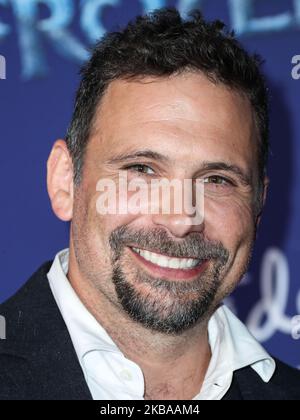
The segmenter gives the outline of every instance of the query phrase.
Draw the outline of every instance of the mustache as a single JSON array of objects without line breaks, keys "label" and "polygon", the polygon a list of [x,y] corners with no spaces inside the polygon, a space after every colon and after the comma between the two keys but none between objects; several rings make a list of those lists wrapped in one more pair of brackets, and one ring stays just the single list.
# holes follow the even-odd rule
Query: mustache
[{"label": "mustache", "polygon": [[214,259],[219,260],[222,265],[226,265],[230,255],[228,251],[221,242],[207,240],[202,234],[196,232],[192,232],[182,240],[178,241],[173,241],[164,229],[156,228],[150,230],[145,228],[137,230],[132,229],[127,226],[122,226],[115,229],[111,234],[109,238],[109,242],[116,262],[121,256],[123,250],[126,246],[144,249],[154,252],[163,254],[169,257],[184,258],[193,258],[203,260],[207,260]]}]

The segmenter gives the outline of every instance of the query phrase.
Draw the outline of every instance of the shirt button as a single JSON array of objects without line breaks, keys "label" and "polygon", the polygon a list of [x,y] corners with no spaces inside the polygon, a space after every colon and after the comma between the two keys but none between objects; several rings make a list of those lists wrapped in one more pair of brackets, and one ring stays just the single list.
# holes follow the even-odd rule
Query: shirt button
[{"label": "shirt button", "polygon": [[125,369],[120,372],[120,376],[123,380],[127,381],[131,381],[133,378],[131,372],[127,369]]}]

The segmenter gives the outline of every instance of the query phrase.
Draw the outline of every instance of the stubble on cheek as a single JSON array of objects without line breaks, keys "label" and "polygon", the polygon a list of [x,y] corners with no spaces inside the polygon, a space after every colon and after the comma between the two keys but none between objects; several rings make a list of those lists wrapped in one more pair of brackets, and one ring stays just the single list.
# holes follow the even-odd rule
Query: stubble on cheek
[{"label": "stubble on cheek", "polygon": [[73,219],[71,225],[71,232],[73,245],[78,267],[85,280],[92,281],[94,286],[98,286],[101,281],[111,275],[111,268],[110,257],[105,244],[105,216],[99,216],[96,211],[96,201],[97,197],[95,193],[91,193],[82,186],[78,188],[75,194]]},{"label": "stubble on cheek", "polygon": [[218,239],[222,240],[227,249],[230,251],[230,258],[223,274],[223,281],[216,299],[220,301],[233,292],[243,277],[249,267],[252,255],[255,237],[255,210],[250,196],[238,197],[234,195],[223,200],[213,202],[210,206],[214,213],[212,225],[213,236],[215,235]]}]

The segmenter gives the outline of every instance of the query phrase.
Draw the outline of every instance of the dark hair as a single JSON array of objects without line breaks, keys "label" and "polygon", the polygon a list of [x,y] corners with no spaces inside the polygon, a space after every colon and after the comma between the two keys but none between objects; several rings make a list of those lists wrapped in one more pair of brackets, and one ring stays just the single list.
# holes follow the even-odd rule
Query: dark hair
[{"label": "dark hair", "polygon": [[247,53],[234,36],[234,31],[230,32],[222,21],[206,22],[198,10],[191,12],[188,19],[184,20],[175,8],[163,8],[144,16],[137,17],[135,21],[130,23],[122,30],[106,34],[94,47],[91,58],[81,71],[82,79],[77,94],[73,116],[66,139],[73,160],[74,170],[74,179],[76,184],[80,184],[84,155],[91,131],[94,117],[99,104],[110,82],[116,79],[149,76],[163,77],[189,70],[202,72],[214,83],[221,83],[247,96],[252,105],[259,134],[259,172],[261,182],[264,176],[268,157],[269,138],[268,94],[264,78],[260,71],[261,59],[257,54],[251,55]]}]

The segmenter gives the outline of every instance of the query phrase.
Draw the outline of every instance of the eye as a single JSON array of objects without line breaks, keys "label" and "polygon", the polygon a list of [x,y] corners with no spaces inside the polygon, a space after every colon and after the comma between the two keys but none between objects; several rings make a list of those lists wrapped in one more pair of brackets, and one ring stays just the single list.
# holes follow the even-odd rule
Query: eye
[{"label": "eye", "polygon": [[139,173],[147,175],[152,175],[155,173],[153,169],[147,165],[141,164],[135,164],[125,167],[124,169]]},{"label": "eye", "polygon": [[218,175],[213,175],[204,179],[204,184],[207,184],[219,186],[232,186],[233,184],[231,181],[226,178],[223,177]]}]

